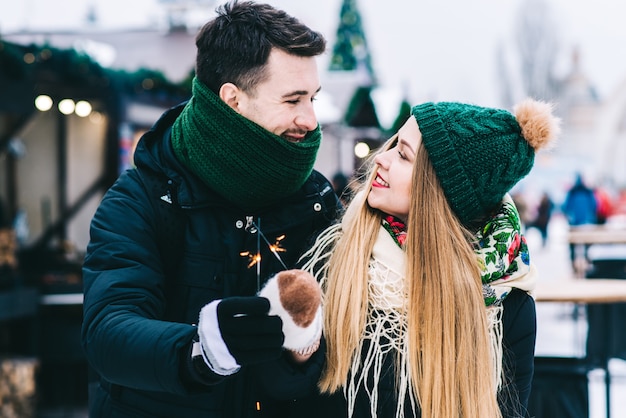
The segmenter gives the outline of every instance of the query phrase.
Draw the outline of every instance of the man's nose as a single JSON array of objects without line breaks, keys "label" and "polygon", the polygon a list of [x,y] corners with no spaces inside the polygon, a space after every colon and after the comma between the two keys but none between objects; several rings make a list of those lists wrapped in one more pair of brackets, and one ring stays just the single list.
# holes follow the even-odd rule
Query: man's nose
[{"label": "man's nose", "polygon": [[304,107],[296,119],[296,124],[307,131],[312,131],[316,128],[318,123],[317,119],[312,103]]}]

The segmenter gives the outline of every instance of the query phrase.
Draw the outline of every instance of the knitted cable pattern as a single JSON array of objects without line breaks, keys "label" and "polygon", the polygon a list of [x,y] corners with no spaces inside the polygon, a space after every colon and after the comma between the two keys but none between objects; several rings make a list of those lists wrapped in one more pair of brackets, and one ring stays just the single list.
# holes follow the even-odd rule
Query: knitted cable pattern
[{"label": "knitted cable pattern", "polygon": [[412,108],[411,113],[415,118],[422,136],[422,140],[450,206],[463,224],[472,228],[483,224],[485,215],[491,214],[506,193],[532,169],[536,152],[552,145],[560,132],[560,120],[552,114],[552,106],[544,102],[528,99],[516,105],[513,114],[505,110],[454,102],[424,103]]},{"label": "knitted cable pattern", "polygon": [[491,212],[505,193],[530,171],[534,162],[534,149],[521,137],[521,129],[513,115],[506,111],[456,103],[425,103],[414,108],[413,113],[419,125],[423,141],[446,196],[452,208],[463,224],[470,225],[481,218],[483,214]]}]

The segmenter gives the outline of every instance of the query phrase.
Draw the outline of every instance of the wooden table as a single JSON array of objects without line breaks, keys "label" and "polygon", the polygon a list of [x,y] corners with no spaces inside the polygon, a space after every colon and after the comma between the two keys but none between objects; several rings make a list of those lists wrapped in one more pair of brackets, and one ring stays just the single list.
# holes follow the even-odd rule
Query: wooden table
[{"label": "wooden table", "polygon": [[[537,302],[559,302],[585,304],[603,304],[622,303],[626,302],[626,280],[616,279],[571,279],[553,282],[538,282],[533,295]],[[606,417],[610,418],[610,391],[611,377],[609,371],[608,363],[610,358],[603,359],[603,366],[605,378]],[[611,334],[607,331],[606,336]]]},{"label": "wooden table", "polygon": [[626,229],[622,226],[600,225],[584,225],[578,226],[570,227],[568,237],[569,244],[574,246],[575,255],[571,262],[576,278],[584,278],[586,274],[588,265],[587,251],[590,246],[596,244],[626,244]]},{"label": "wooden table", "polygon": [[614,279],[572,279],[560,281],[543,283],[539,281],[533,293],[534,298],[538,302],[568,302],[585,304],[626,302],[626,280]]},{"label": "wooden table", "polygon": [[573,244],[622,244],[626,243],[626,228],[620,227],[614,227],[603,225],[586,225],[582,226],[570,227],[568,237],[569,242]]}]

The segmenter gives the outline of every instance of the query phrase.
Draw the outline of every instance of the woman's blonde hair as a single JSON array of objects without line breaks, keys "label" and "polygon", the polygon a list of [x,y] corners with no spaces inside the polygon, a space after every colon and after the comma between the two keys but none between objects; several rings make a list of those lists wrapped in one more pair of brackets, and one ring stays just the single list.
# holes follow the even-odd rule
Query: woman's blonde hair
[{"label": "woman's blonde hair", "polygon": [[[408,359],[412,387],[424,418],[468,417],[502,417],[497,402],[488,322],[482,292],[479,266],[471,244],[471,235],[458,221],[449,206],[424,147],[419,145],[413,170],[411,203],[407,223],[407,238],[405,244],[407,263],[405,285],[406,299]],[[381,224],[381,213],[367,205],[367,198],[353,202],[354,207],[347,209],[353,214],[341,225],[342,234],[335,244],[325,271],[324,300],[325,336],[327,343],[327,361],[319,386],[322,392],[335,392],[346,384],[353,356],[361,355],[357,351],[366,321],[368,302],[367,286],[369,261]],[[376,174],[376,167],[370,159],[368,174],[360,189],[367,193]],[[394,146],[396,141],[395,135],[381,148],[382,152]]]}]

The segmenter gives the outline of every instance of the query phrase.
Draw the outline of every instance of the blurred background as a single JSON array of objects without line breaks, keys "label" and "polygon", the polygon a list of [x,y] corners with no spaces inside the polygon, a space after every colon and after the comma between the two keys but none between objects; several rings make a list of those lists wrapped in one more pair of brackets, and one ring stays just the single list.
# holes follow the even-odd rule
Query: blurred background
[{"label": "blurred background", "polygon": [[[82,296],[81,263],[88,240],[88,224],[102,195],[122,171],[132,166],[132,153],[137,140],[167,108],[189,98],[195,58],[195,35],[222,0],[0,0],[0,361],[0,416],[68,416],[84,413],[88,372],[79,342]],[[593,192],[597,211],[593,224],[622,225],[626,207],[626,70],[624,4],[610,0],[476,0],[471,2],[460,0],[319,0],[313,1],[267,0],[327,36],[328,50],[319,60],[323,88],[315,105],[325,135],[315,168],[334,181],[338,194],[349,185],[365,159],[407,119],[411,105],[426,101],[461,101],[510,109],[527,95],[552,102],[563,123],[563,135],[555,148],[538,154],[533,171],[512,192],[528,231],[528,238],[547,279],[569,278],[573,273],[566,235],[572,221],[564,207],[570,190],[577,181]],[[540,325],[539,351],[558,351],[565,343]],[[539,310],[548,324],[574,320],[575,316]]]}]

